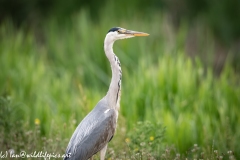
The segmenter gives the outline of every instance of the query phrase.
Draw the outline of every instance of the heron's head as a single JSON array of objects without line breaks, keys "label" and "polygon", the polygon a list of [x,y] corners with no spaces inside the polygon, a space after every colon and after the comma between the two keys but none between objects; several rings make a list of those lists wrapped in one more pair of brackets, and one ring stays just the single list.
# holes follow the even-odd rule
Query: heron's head
[{"label": "heron's head", "polygon": [[109,40],[115,41],[121,39],[131,38],[137,36],[148,36],[149,34],[141,32],[129,30],[123,28],[117,27],[113,27],[115,28],[111,28],[108,32],[106,36],[106,38],[111,39]]}]

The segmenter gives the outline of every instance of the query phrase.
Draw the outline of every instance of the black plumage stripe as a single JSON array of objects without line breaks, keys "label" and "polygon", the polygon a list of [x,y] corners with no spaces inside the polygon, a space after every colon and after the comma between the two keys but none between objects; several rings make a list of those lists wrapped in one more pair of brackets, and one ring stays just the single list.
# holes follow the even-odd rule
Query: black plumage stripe
[{"label": "black plumage stripe", "polygon": [[114,32],[119,30],[121,28],[119,27],[115,27],[111,28],[108,32],[109,33],[110,32]]}]

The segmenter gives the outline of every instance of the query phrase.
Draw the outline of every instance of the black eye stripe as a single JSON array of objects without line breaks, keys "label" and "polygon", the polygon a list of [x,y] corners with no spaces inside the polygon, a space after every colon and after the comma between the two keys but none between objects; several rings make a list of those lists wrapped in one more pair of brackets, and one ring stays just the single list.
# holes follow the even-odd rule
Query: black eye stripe
[{"label": "black eye stripe", "polygon": [[115,27],[111,28],[108,32],[109,33],[110,32],[114,32],[119,30],[121,28],[119,27]]}]

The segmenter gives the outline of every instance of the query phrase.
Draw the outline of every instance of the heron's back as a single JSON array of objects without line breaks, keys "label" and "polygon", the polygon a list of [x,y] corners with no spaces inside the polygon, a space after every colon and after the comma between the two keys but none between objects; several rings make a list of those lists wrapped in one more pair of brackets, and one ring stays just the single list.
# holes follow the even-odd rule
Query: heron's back
[{"label": "heron's back", "polygon": [[104,97],[96,106],[81,122],[78,126],[73,134],[66,150],[66,154],[70,155],[70,157],[64,159],[73,160],[86,160],[95,154],[103,148],[111,139],[114,134],[116,126],[117,116],[117,114],[115,110],[110,108],[107,103]]}]

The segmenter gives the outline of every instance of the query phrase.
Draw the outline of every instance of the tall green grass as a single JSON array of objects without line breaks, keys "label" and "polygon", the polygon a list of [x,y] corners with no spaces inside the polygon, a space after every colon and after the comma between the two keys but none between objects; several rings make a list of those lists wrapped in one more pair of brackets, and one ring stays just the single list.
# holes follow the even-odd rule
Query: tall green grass
[{"label": "tall green grass", "polygon": [[[123,18],[115,19],[103,12],[98,23],[90,22],[87,11],[83,11],[70,18],[69,22],[64,25],[51,19],[46,20],[44,24],[34,29],[28,30],[24,27],[16,30],[9,21],[0,26],[0,95],[18,105],[14,107],[21,107],[22,112],[15,112],[8,116],[2,116],[1,121],[8,119],[9,123],[15,123],[15,117],[20,114],[23,125],[22,132],[36,128],[35,119],[40,119],[40,136],[52,138],[58,135],[63,141],[59,147],[62,153],[75,128],[82,119],[106,93],[111,79],[111,70],[103,50],[103,40],[109,28],[117,26],[150,33],[150,37],[140,37],[116,42],[114,50],[120,59],[123,72],[121,105],[118,134],[114,138],[112,143],[119,147],[119,151],[126,145],[122,140],[128,137],[128,133],[134,135],[133,128],[138,121],[149,121],[154,124],[160,124],[166,127],[164,145],[175,145],[177,152],[184,153],[196,143],[210,152],[213,147],[226,152],[233,149],[239,158],[240,146],[238,142],[240,138],[240,131],[237,127],[240,122],[240,97],[239,76],[234,73],[230,65],[226,64],[225,68],[219,77],[215,77],[210,66],[205,68],[199,59],[191,59],[186,56],[184,49],[185,38],[188,28],[185,24],[175,35],[164,15],[157,13],[152,17],[132,17],[131,21]],[[206,47],[212,48],[213,42],[209,43]],[[45,143],[39,143],[39,149]],[[9,145],[4,145],[7,150]]]}]

